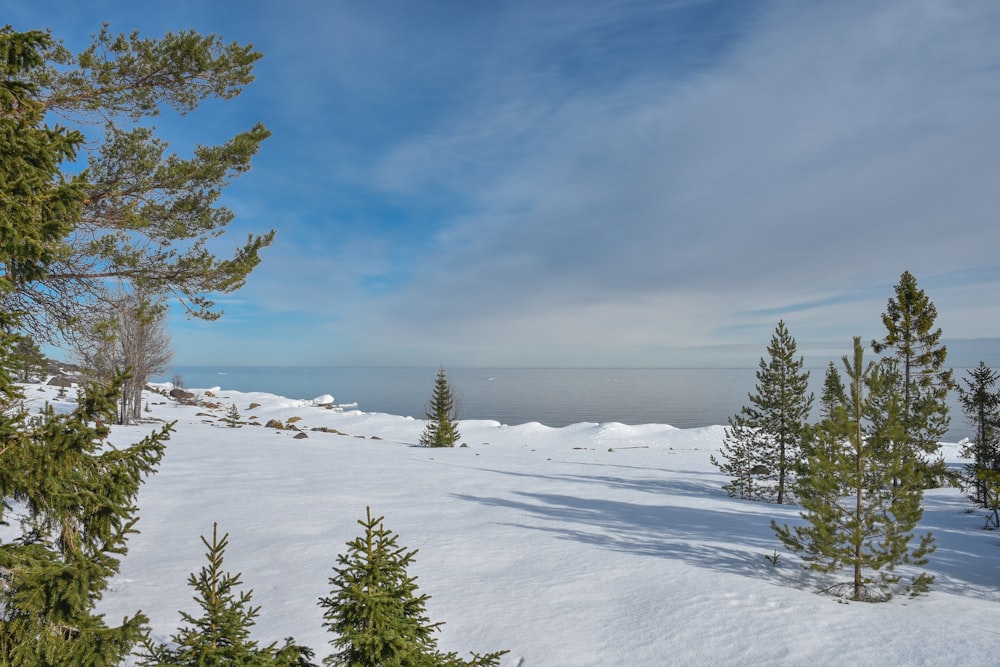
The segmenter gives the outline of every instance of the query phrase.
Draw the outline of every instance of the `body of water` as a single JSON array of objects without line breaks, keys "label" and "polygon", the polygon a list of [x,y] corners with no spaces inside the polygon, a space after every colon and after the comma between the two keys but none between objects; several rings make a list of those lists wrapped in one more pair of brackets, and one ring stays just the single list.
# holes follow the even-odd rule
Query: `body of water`
[{"label": "body of water", "polygon": [[[497,368],[459,368],[447,370],[451,386],[459,402],[461,419],[489,419],[512,425],[535,421],[555,427],[582,422],[661,423],[683,428],[723,425],[748,402],[747,395],[755,390],[756,368],[714,369]],[[152,381],[169,381],[179,375],[187,388],[219,387],[240,391],[260,391],[293,398],[310,399],[331,393],[339,404],[357,403],[360,410],[423,418],[438,369],[434,368],[254,367],[179,366]],[[945,440],[957,441],[973,433],[952,396],[952,426]],[[810,369],[811,390],[819,395],[825,369]],[[956,378],[964,377],[964,369],[956,371]]]}]

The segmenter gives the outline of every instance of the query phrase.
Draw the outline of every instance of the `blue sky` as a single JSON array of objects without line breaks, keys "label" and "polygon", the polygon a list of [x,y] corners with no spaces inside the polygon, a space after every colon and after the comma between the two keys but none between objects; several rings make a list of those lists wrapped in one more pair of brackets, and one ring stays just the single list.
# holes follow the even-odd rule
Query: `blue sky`
[{"label": "blue sky", "polygon": [[218,299],[226,314],[217,323],[171,318],[177,364],[273,365],[754,366],[781,318],[813,366],[848,352],[853,334],[868,340],[883,334],[880,316],[902,271],[910,270],[937,306],[954,365],[1000,364],[1000,184],[1000,4],[993,0],[602,1],[389,2],[173,0],[169,2],[34,0],[5,7],[5,19],[18,29],[49,27],[70,46],[79,46],[107,20],[113,30],[154,35],[190,29],[253,45],[263,53],[255,82],[235,101],[208,104],[183,119],[159,119],[164,136],[181,153],[195,142],[218,142],[260,120],[273,132],[250,171],[228,190],[224,202],[238,214],[227,236],[233,247],[251,232],[278,231],[244,290]]}]

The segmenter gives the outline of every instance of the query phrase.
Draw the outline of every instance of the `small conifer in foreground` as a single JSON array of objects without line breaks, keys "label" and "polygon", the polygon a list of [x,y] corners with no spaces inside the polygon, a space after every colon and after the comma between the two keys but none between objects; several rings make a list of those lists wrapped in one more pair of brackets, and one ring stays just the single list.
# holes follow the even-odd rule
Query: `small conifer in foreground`
[{"label": "small conifer in foreground", "polygon": [[427,423],[420,437],[420,445],[434,447],[453,447],[461,436],[458,428],[457,411],[454,397],[447,378],[443,365],[438,371],[432,396],[426,415]]},{"label": "small conifer in foreground", "polygon": [[424,608],[429,595],[417,593],[416,577],[408,575],[407,570],[417,552],[398,545],[398,536],[383,526],[383,517],[373,518],[370,509],[366,507],[366,519],[358,521],[365,533],[348,543],[348,553],[339,555],[330,596],[321,598],[319,603],[324,609],[324,626],[337,635],[330,642],[338,651],[323,661],[329,667],[488,667],[498,665],[503,651],[482,655],[476,654],[469,660],[463,660],[454,653],[441,653],[437,648],[434,633],[443,623],[431,623]]},{"label": "small conifer in foreground", "polygon": [[141,483],[160,462],[171,425],[128,447],[116,448],[105,443],[110,431],[103,425],[114,417],[120,381],[109,387],[88,386],[72,413],[60,416],[48,405],[39,416],[29,418],[20,403],[22,396],[10,379],[5,363],[14,337],[6,331],[0,315],[0,524],[6,528],[0,538],[0,665],[15,667],[55,667],[65,665],[117,666],[141,638],[146,617],[139,612],[111,626],[94,609],[119,568],[129,534],[136,532],[137,510],[135,503]]},{"label": "small conifer in foreground", "polygon": [[289,638],[280,649],[273,643],[265,647],[259,647],[257,642],[250,639],[250,631],[261,608],[250,605],[252,591],[236,592],[242,584],[239,573],[233,574],[222,570],[224,553],[228,545],[228,534],[218,537],[217,524],[213,524],[213,535],[211,543],[202,537],[208,563],[197,575],[191,573],[188,583],[197,593],[195,600],[204,612],[199,618],[181,610],[182,621],[189,624],[172,637],[170,645],[156,645],[147,639],[141,664],[147,667],[171,667],[179,665],[195,665],[209,667],[296,667],[308,664],[313,651],[294,645]]}]

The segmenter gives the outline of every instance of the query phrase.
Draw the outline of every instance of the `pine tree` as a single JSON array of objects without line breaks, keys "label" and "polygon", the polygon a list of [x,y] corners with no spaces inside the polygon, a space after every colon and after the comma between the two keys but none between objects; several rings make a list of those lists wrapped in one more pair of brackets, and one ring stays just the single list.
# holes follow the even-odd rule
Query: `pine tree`
[{"label": "pine tree", "polygon": [[964,456],[972,458],[973,462],[966,467],[964,478],[972,500],[983,507],[988,507],[993,499],[989,491],[992,485],[987,478],[986,473],[1000,474],[1000,434],[997,429],[1000,424],[1000,392],[995,388],[1000,375],[980,361],[978,368],[968,370],[969,377],[964,379],[965,387],[958,386],[959,398],[964,412],[975,429],[975,434],[963,452]]},{"label": "pine tree", "polygon": [[434,634],[443,623],[430,623],[425,608],[429,595],[417,593],[416,578],[406,573],[417,551],[409,551],[398,544],[398,536],[383,526],[383,517],[373,518],[368,507],[365,520],[358,521],[365,533],[347,543],[348,553],[337,556],[339,567],[333,567],[336,575],[329,580],[333,587],[329,597],[320,598],[320,606],[324,608],[324,626],[337,635],[330,642],[338,651],[324,660],[324,664],[333,667],[424,667],[495,666],[505,651],[481,655],[475,654],[466,662],[453,653],[442,653],[437,649]]},{"label": "pine tree", "polygon": [[[8,28],[0,28],[0,176],[0,279],[0,297],[6,298],[16,290],[45,276],[49,266],[59,258],[58,243],[74,229],[84,208],[85,180],[79,176],[68,178],[63,175],[61,165],[76,159],[78,150],[83,142],[83,134],[58,127],[52,129],[44,125],[45,105],[38,99],[39,87],[30,81],[44,66],[43,51],[52,45],[51,37],[40,31],[17,33]],[[23,309],[3,308],[5,312],[27,311]]]},{"label": "pine tree", "polygon": [[250,605],[252,591],[237,592],[242,583],[239,574],[232,574],[223,570],[224,553],[228,545],[228,534],[218,537],[217,524],[213,524],[213,537],[211,543],[202,537],[208,563],[197,575],[191,573],[188,583],[197,593],[195,600],[203,612],[199,618],[181,610],[182,621],[189,624],[171,637],[171,645],[156,645],[147,639],[141,663],[147,667],[175,667],[185,665],[201,667],[297,667],[305,665],[313,652],[293,644],[293,640],[287,638],[283,647],[277,648],[277,642],[261,648],[249,635],[261,608]]},{"label": "pine tree", "polygon": [[[57,415],[50,406],[31,419],[22,407],[22,397],[10,375],[11,357],[21,338],[13,332],[21,327],[20,319],[0,308],[0,522],[6,526],[0,537],[0,663],[6,667],[118,666],[142,637],[145,618],[141,613],[123,619],[121,625],[111,626],[93,610],[118,568],[138,519],[135,503],[141,481],[154,471],[162,456],[170,425],[131,446],[118,448],[106,443],[122,380],[119,375],[110,386],[88,385],[71,414]],[[39,87],[31,79],[44,64],[40,53],[53,45],[44,32],[17,33],[0,28],[0,282],[0,297],[5,298],[23,286],[45,279],[51,264],[60,258],[60,241],[75,228],[84,205],[84,180],[62,176],[60,164],[75,157],[83,135],[43,125],[45,108],[38,98]]]},{"label": "pine tree", "polygon": [[[828,448],[826,452],[828,456],[834,456],[834,445],[847,437],[843,429],[846,419],[845,412],[848,401],[841,376],[832,360],[828,365],[820,398],[820,422],[813,427],[814,435],[812,447],[820,446],[823,442]],[[813,453],[811,449],[806,453]]]},{"label": "pine tree", "polygon": [[907,449],[908,455],[917,458],[919,467],[923,470],[927,487],[935,485],[935,478],[947,476],[943,460],[934,458],[940,450],[939,440],[948,431],[949,421],[947,395],[953,384],[952,371],[944,367],[948,351],[940,341],[942,330],[933,328],[938,313],[936,308],[908,271],[904,271],[895,287],[895,297],[890,299],[882,319],[887,331],[885,339],[872,341],[872,348],[877,353],[887,352],[898,361],[900,389],[903,403],[902,423],[903,435],[897,445]]},{"label": "pine tree", "polygon": [[[47,254],[51,264],[44,280],[18,280],[16,287],[0,296],[0,309],[25,313],[22,325],[40,340],[57,341],[69,322],[103,308],[109,279],[129,290],[176,298],[189,315],[214,320],[220,313],[209,296],[237,291],[260,261],[259,252],[273,241],[274,232],[250,236],[245,243],[235,242],[232,257],[217,257],[218,239],[236,216],[219,202],[225,187],[246,171],[269,131],[260,123],[215,145],[198,145],[187,155],[176,154],[156,131],[156,118],[165,113],[190,114],[204,101],[234,99],[253,79],[253,64],[262,56],[252,48],[191,31],[147,38],[136,33],[114,34],[104,25],[87,48],[75,54],[43,32],[15,33],[8,26],[0,36],[8,44],[28,36],[34,41],[28,51],[0,50],[17,59],[30,54],[32,66],[22,69],[15,86],[6,85],[7,97],[33,100],[31,113],[46,114],[68,125],[73,131],[55,129],[45,141],[67,143],[64,150],[82,149],[79,162],[86,162],[86,171],[72,178],[56,173],[61,188],[74,197],[70,229],[54,236],[58,241],[32,251]],[[18,165],[5,145],[0,171]],[[38,226],[55,224],[58,218],[46,215],[37,219]],[[28,270],[28,265],[0,267],[6,272]],[[28,107],[10,103],[20,117]],[[34,144],[36,137],[23,137],[19,143]],[[5,124],[12,119],[6,112],[0,112]]]},{"label": "pine tree", "polygon": [[810,450],[797,485],[806,525],[793,527],[771,524],[781,542],[804,559],[803,567],[826,574],[846,569],[852,574],[847,583],[835,583],[825,590],[846,593],[850,599],[872,601],[889,599],[897,587],[914,594],[925,591],[933,579],[922,572],[904,585],[895,568],[903,564],[924,565],[933,549],[932,534],[921,535],[913,547],[913,532],[922,515],[922,476],[915,459],[891,444],[902,436],[904,411],[897,369],[893,360],[865,363],[860,336],[854,339],[854,358],[842,358],[849,385],[846,390],[832,390],[824,395],[843,396],[846,401],[834,407],[816,430],[817,445]]},{"label": "pine tree", "polygon": [[457,412],[453,395],[443,365],[438,371],[433,392],[426,415],[427,423],[420,437],[420,444],[424,446],[437,447],[453,447],[461,437],[458,427]]},{"label": "pine tree", "polygon": [[730,418],[721,452],[724,462],[712,457],[712,463],[731,476],[731,482],[724,487],[732,496],[757,500],[772,500],[780,504],[787,502],[793,485],[796,464],[809,439],[808,419],[813,399],[812,393],[807,393],[809,372],[803,370],[804,359],[795,360],[796,344],[788,332],[783,321],[779,321],[767,350],[770,359],[760,358],[755,394],[747,394],[751,405],[742,407],[740,413]]}]

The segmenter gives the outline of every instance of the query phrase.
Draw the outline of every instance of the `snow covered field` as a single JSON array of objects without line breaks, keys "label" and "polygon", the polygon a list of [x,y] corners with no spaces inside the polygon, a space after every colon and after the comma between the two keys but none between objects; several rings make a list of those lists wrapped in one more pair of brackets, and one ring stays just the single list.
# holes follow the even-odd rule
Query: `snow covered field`
[{"label": "snow covered field", "polygon": [[[914,599],[899,597],[886,604],[845,603],[815,592],[824,581],[803,573],[789,553],[774,567],[764,557],[783,550],[769,527],[770,520],[797,522],[797,509],[730,499],[720,488],[724,480],[708,459],[722,442],[723,427],[679,430],[665,425],[578,424],[555,430],[535,423],[510,426],[491,421],[461,421],[463,448],[437,449],[416,448],[422,421],[389,415],[342,412],[266,394],[216,390],[217,408],[181,405],[150,392],[148,417],[178,422],[159,472],[148,480],[140,496],[140,533],[131,539],[129,553],[101,608],[111,623],[141,608],[150,618],[156,639],[166,640],[179,624],[178,610],[196,611],[187,577],[205,563],[200,535],[211,535],[213,520],[231,537],[225,568],[239,573],[262,609],[254,637],[267,643],[290,636],[316,650],[318,660],[331,651],[316,600],[329,592],[328,577],[346,542],[357,535],[368,504],[417,556],[413,566],[432,621],[444,621],[438,646],[461,653],[510,649],[501,664],[509,667],[711,665],[995,665],[1000,631],[1000,535],[982,530],[983,519],[956,489],[929,491],[922,528],[937,536],[937,551],[927,569],[938,577],[929,595]],[[251,426],[228,428],[222,420],[233,403],[245,420],[293,422],[300,431]],[[156,426],[113,427],[111,441],[118,446],[130,445]],[[28,398],[69,410],[71,399],[57,398],[53,387],[28,386]],[[946,446],[946,459],[957,464],[957,446]],[[319,427],[333,428],[345,435],[310,430]]]}]

